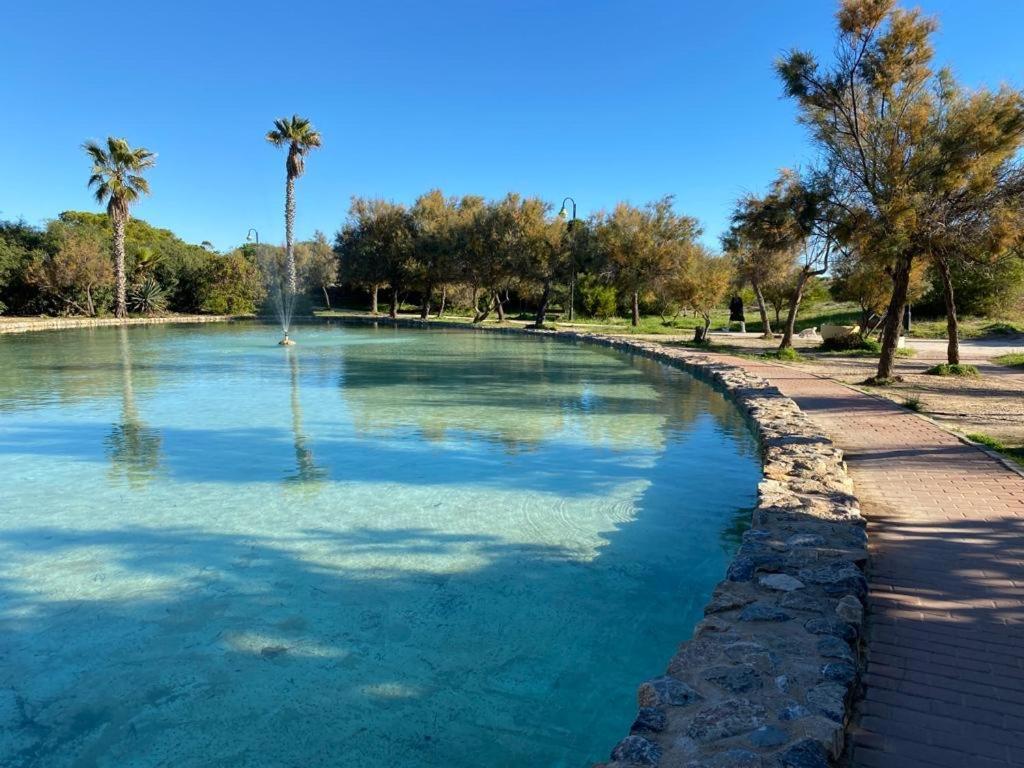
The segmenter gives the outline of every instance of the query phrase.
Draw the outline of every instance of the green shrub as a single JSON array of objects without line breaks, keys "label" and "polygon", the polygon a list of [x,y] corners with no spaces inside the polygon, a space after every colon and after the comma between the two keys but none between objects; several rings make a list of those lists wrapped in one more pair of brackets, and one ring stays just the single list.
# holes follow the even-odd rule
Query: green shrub
[{"label": "green shrub", "polygon": [[994,358],[994,362],[1005,366],[1017,368],[1024,368],[1024,353],[1011,353]]},{"label": "green shrub", "polygon": [[956,364],[942,363],[926,370],[925,373],[929,375],[944,376],[975,377],[979,375],[978,369],[975,366],[967,364]]},{"label": "green shrub", "polygon": [[919,396],[914,395],[904,399],[903,406],[915,412],[921,412],[924,408],[924,404],[922,400]]},{"label": "green shrub", "polygon": [[602,319],[606,319],[615,315],[617,306],[617,298],[615,289],[610,285],[603,283],[593,276],[589,275],[582,275],[577,286],[578,293],[579,307],[585,315]]},{"label": "green shrub", "polygon": [[1009,322],[993,322],[982,327],[983,333],[987,335],[1001,335],[1010,336],[1017,335],[1024,332],[1024,326]]},{"label": "green shrub", "polygon": [[782,361],[796,362],[804,359],[793,346],[784,348],[764,353],[764,357],[776,359]]},{"label": "green shrub", "polygon": [[257,306],[266,294],[261,273],[258,267],[239,251],[216,259],[209,265],[201,291],[201,310],[209,313],[238,315],[255,313]]},{"label": "green shrub", "polygon": [[1024,446],[1014,447],[1008,446],[993,437],[979,433],[970,433],[965,436],[973,442],[979,443],[1023,466],[1024,466]]},{"label": "green shrub", "polygon": [[147,277],[139,283],[131,287],[128,296],[129,309],[133,312],[143,314],[157,314],[166,310],[167,302],[164,290],[154,278]]},{"label": "green shrub", "polygon": [[863,337],[858,334],[852,334],[847,336],[830,338],[823,341],[821,348],[824,351],[834,352],[845,351],[864,351],[877,354],[881,352],[881,344],[873,339]]}]

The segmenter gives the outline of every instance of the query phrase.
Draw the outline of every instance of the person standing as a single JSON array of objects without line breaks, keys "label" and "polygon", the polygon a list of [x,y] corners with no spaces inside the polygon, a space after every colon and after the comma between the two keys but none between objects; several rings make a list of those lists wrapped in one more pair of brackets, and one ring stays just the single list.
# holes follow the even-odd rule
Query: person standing
[{"label": "person standing", "polygon": [[739,323],[740,333],[746,333],[745,322],[744,307],[742,298],[738,294],[733,296],[729,303],[730,319],[730,330],[733,323]]}]

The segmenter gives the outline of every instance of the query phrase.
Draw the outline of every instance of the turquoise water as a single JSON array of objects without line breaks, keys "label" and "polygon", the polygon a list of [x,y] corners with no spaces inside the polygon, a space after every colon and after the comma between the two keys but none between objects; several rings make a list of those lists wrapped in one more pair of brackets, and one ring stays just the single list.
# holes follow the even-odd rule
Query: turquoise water
[{"label": "turquoise water", "polygon": [[637,682],[661,671],[723,573],[753,501],[760,468],[753,439],[736,411],[721,395],[683,373],[612,351],[551,340],[450,332],[317,326],[299,328],[297,347],[280,348],[270,327],[241,324],[45,332],[0,337],[0,766],[26,766],[582,766],[604,757],[632,722]]}]

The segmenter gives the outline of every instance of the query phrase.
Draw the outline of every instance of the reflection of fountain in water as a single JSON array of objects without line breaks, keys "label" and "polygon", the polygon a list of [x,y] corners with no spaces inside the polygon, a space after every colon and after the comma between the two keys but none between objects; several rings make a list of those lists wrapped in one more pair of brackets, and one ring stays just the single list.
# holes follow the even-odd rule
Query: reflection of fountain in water
[{"label": "reflection of fountain in water", "polygon": [[296,472],[287,479],[296,482],[310,482],[324,479],[327,475],[326,469],[316,465],[312,450],[308,446],[308,439],[303,431],[299,381],[300,373],[297,353],[289,349],[288,354],[290,373],[291,405],[293,442],[296,462]]}]

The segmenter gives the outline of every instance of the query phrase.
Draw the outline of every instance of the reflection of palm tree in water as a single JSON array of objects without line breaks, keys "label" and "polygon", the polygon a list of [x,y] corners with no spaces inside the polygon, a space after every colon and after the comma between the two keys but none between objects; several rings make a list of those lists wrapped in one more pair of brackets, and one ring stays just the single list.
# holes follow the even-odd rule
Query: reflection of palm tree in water
[{"label": "reflection of palm tree in water", "polygon": [[309,482],[323,479],[327,474],[326,469],[316,465],[312,450],[307,445],[307,438],[302,429],[302,412],[300,398],[298,353],[289,347],[286,353],[289,359],[290,377],[293,442],[296,461],[296,472],[288,476],[287,480],[293,482]]},{"label": "reflection of palm tree in water", "polygon": [[149,480],[160,465],[161,436],[157,430],[146,426],[140,418],[134,395],[132,363],[127,328],[121,326],[118,330],[118,348],[122,371],[122,410],[120,423],[115,423],[105,443],[114,471],[123,474],[131,481]]}]

